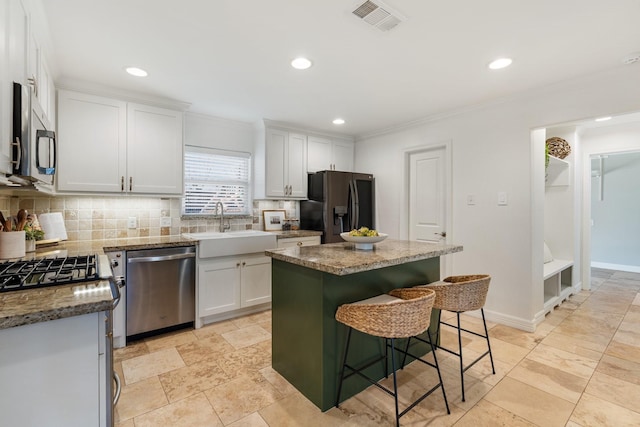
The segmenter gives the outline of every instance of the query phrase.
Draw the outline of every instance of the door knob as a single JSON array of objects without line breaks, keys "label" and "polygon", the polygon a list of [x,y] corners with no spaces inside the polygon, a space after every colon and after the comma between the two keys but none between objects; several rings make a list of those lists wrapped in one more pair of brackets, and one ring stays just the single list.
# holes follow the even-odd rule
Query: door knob
[{"label": "door knob", "polygon": [[443,232],[435,233],[433,234],[440,235],[442,237],[446,237],[446,231],[441,231]]}]

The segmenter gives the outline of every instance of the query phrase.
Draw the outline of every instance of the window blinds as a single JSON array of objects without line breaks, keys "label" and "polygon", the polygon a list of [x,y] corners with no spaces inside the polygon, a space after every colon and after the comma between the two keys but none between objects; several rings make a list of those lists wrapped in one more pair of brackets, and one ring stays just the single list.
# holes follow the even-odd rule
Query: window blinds
[{"label": "window blinds", "polygon": [[215,205],[219,201],[224,204],[225,214],[250,215],[249,199],[250,157],[249,153],[230,152],[186,146],[185,151],[184,166],[185,194],[183,201],[183,215],[211,215],[216,214]]}]

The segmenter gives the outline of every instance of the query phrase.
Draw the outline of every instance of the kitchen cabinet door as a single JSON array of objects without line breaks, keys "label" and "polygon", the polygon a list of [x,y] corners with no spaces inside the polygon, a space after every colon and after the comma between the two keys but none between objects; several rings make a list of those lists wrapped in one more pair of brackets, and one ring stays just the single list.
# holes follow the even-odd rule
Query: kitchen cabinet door
[{"label": "kitchen cabinet door", "polygon": [[271,300],[271,257],[261,256],[250,257],[244,258],[241,263],[242,270],[241,273],[241,307],[247,307],[270,302]]},{"label": "kitchen cabinet door", "polygon": [[12,137],[11,133],[12,113],[12,96],[13,90],[10,75],[10,65],[9,53],[6,42],[9,37],[9,2],[4,2],[0,4],[0,173],[9,173],[10,148],[10,144]]},{"label": "kitchen cabinet door", "polygon": [[9,74],[10,82],[17,82],[24,85],[27,84],[28,67],[29,37],[29,15],[25,3],[21,0],[9,0],[7,5],[8,9],[7,23],[8,35],[7,42],[9,58]]},{"label": "kitchen cabinet door", "polygon": [[332,156],[333,170],[350,172],[354,172],[354,143],[347,141],[334,141],[332,145]]},{"label": "kitchen cabinet door", "polygon": [[226,312],[240,308],[240,285],[241,263],[240,259],[234,258],[223,258],[219,259],[198,260],[198,310],[197,317],[200,318],[215,314]]},{"label": "kitchen cabinet door", "polygon": [[292,133],[276,129],[267,129],[266,142],[266,176],[265,181],[267,197],[289,198],[298,199],[307,197],[307,140],[306,135]]},{"label": "kitchen cabinet door", "polygon": [[285,170],[285,163],[286,159],[285,154],[288,147],[288,132],[269,129],[266,136],[266,176],[265,183],[267,196],[285,198],[285,186],[288,185]]},{"label": "kitchen cabinet door", "polygon": [[288,197],[295,198],[307,198],[307,169],[306,165],[307,155],[307,139],[305,135],[289,133],[289,139],[288,149],[286,153],[287,156],[286,167],[289,188]]},{"label": "kitchen cabinet door", "polygon": [[330,170],[345,171],[349,172],[353,171],[354,151],[354,143],[347,141],[333,140],[315,136],[308,136],[308,148],[307,166],[308,172],[315,172],[323,170]]},{"label": "kitchen cabinet door", "polygon": [[126,171],[126,103],[122,101],[91,95],[68,91],[59,91],[58,102],[58,158],[57,187],[58,191],[75,191],[121,193],[124,187]]},{"label": "kitchen cabinet door", "polygon": [[330,170],[332,162],[332,141],[329,139],[312,136],[308,136],[308,147],[307,168],[309,173],[325,170]]},{"label": "kitchen cabinet door", "polygon": [[125,184],[129,192],[152,194],[172,194],[179,195],[183,193],[183,114],[178,111],[159,108],[138,104],[128,103],[127,108],[127,180]]},{"label": "kitchen cabinet door", "polygon": [[0,423],[4,426],[63,426],[67,427],[106,426],[106,413],[102,408],[107,401],[104,377],[107,371],[103,345],[106,335],[104,317],[99,312],[42,322],[6,329],[0,331],[0,394]]}]

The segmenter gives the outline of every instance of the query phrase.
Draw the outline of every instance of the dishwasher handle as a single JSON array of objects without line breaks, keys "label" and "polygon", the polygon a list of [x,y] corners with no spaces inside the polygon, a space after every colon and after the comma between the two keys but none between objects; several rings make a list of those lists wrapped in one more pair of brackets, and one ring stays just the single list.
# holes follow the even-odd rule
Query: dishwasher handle
[{"label": "dishwasher handle", "polygon": [[141,257],[128,258],[126,263],[137,263],[154,262],[158,262],[176,260],[192,258],[195,258],[195,253],[187,253],[185,254],[165,255],[161,256]]}]

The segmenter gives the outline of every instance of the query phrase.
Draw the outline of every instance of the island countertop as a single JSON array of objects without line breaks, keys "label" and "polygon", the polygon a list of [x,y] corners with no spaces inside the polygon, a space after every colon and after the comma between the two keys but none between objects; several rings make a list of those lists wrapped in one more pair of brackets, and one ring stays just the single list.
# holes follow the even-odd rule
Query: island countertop
[{"label": "island countertop", "polygon": [[346,242],[320,245],[267,250],[265,254],[277,260],[340,276],[372,270],[441,256],[462,251],[463,247],[459,245],[452,245],[402,240],[387,239],[379,243],[375,244],[373,250],[356,250],[354,244]]}]

